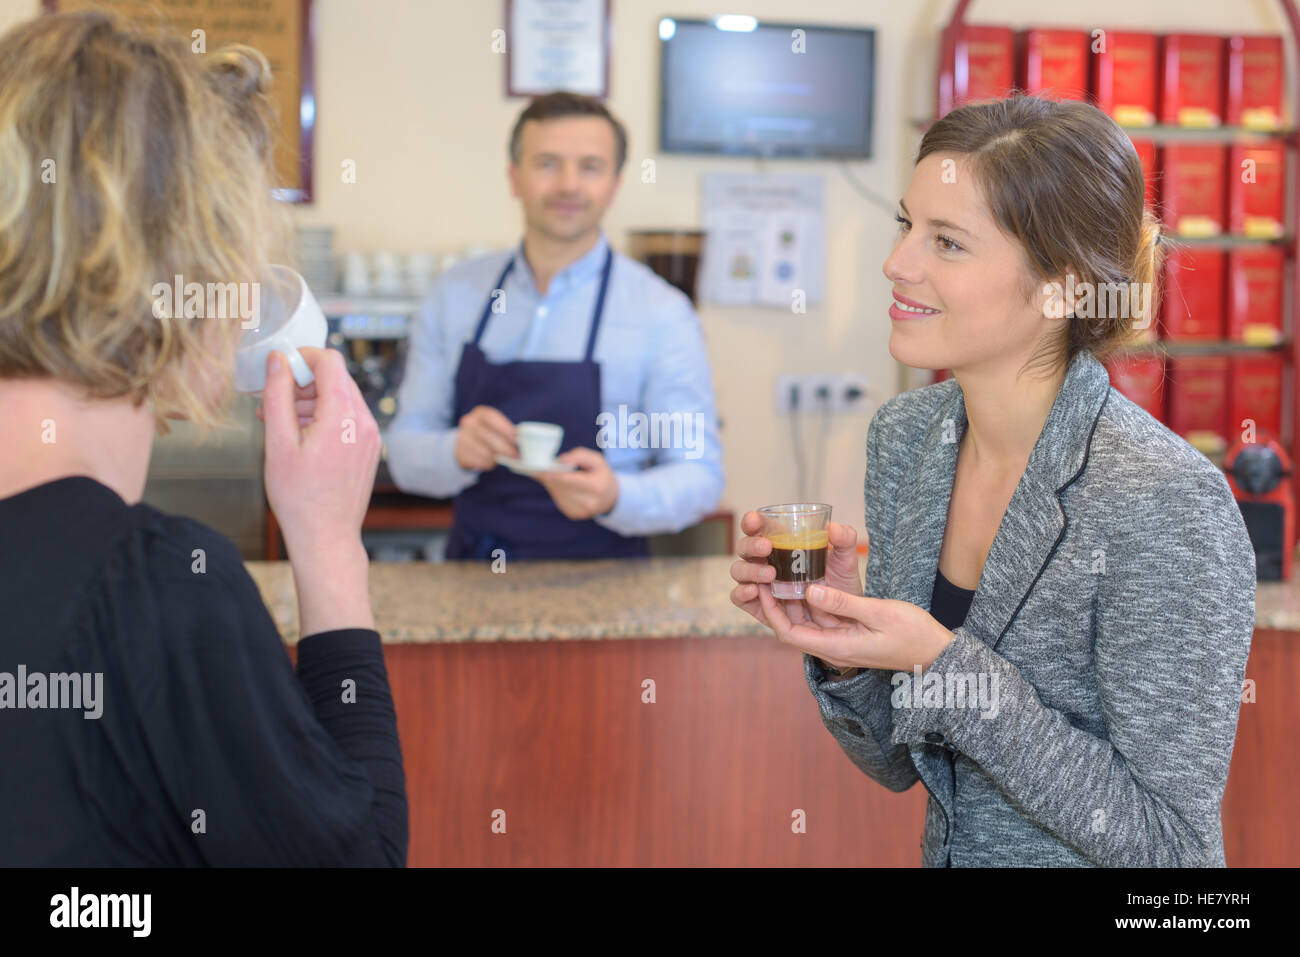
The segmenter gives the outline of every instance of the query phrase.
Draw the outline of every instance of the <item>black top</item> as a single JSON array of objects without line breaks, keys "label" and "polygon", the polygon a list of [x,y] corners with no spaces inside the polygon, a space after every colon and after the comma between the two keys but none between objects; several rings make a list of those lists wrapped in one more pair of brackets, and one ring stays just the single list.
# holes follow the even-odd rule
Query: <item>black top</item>
[{"label": "black top", "polygon": [[[340,629],[300,640],[296,675],[278,632],[232,541],[200,523],[140,504],[129,506],[110,488],[82,475],[51,482],[0,500],[0,841],[0,865],[405,865],[409,816],[396,723],[378,632]],[[55,709],[53,674],[84,673],[88,700]],[[345,702],[345,680],[355,680],[355,703]]]},{"label": "black top", "polygon": [[936,576],[931,599],[931,615],[950,630],[954,630],[964,622],[975,593],[975,590],[959,588],[951,583],[936,568]]}]

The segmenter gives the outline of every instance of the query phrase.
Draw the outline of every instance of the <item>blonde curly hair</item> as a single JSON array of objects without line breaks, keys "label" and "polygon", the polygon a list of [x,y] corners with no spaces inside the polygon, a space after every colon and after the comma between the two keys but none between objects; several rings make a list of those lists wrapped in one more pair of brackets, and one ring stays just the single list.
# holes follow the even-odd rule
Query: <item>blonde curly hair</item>
[{"label": "blonde curly hair", "polygon": [[239,321],[186,315],[184,308],[158,309],[154,289],[180,275],[186,283],[258,283],[271,262],[288,261],[289,216],[272,197],[275,118],[269,66],[263,54],[248,46],[232,46],[200,56],[180,37],[99,11],[38,17],[0,36],[0,379],[52,378],[81,388],[88,399],[130,398],[136,406],[150,401],[159,434],[168,434],[167,417],[187,418],[202,432],[231,424],[225,406]]}]

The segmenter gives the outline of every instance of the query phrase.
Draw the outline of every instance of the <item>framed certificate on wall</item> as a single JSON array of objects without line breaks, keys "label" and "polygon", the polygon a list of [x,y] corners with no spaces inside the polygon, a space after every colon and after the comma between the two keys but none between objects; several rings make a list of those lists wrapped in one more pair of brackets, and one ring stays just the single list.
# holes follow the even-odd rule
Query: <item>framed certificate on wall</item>
[{"label": "framed certificate on wall", "polygon": [[280,134],[274,157],[279,199],[297,203],[310,203],[312,196],[312,155],[316,108],[313,59],[314,35],[313,0],[266,0],[257,6],[243,5],[172,6],[143,0],[41,0],[46,13],[107,9],[146,24],[170,24],[186,42],[198,42],[195,31],[202,30],[204,47],[210,51],[229,43],[243,43],[259,49],[267,58],[272,70],[272,90],[280,120]]},{"label": "framed certificate on wall", "polygon": [[612,27],[610,0],[505,0],[507,65],[506,87],[508,96],[529,97],[561,90],[602,98],[608,95]]}]

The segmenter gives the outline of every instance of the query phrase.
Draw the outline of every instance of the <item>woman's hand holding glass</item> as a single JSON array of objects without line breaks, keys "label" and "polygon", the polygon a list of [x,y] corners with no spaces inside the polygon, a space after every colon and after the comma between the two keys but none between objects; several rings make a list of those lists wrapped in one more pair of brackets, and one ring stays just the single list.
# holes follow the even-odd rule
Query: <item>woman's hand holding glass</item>
[{"label": "woman's hand holding glass", "polygon": [[918,666],[926,669],[955,637],[927,611],[905,601],[864,597],[858,571],[855,529],[838,523],[828,523],[829,549],[825,586],[811,585],[803,601],[785,601],[774,598],[770,588],[776,569],[766,563],[772,543],[758,534],[763,526],[759,514],[751,511],[742,518],[741,531],[746,533],[737,544],[740,560],[732,565],[732,577],[737,583],[731,594],[732,602],[772,630],[781,641],[834,666],[909,671]]},{"label": "woman's hand holding glass", "polygon": [[[759,534],[764,526],[758,511],[749,511],[741,518],[741,530],[746,534],[738,541],[737,552],[741,560],[734,563],[731,570],[732,577],[738,583],[731,593],[732,602],[766,626],[771,628],[759,600],[759,586],[769,586],[774,579],[776,568],[767,562],[772,549],[771,541]],[[858,567],[856,531],[850,526],[828,521],[827,530],[829,545],[826,566],[826,582],[835,588],[856,595],[863,594]],[[798,607],[803,603],[795,601],[787,603]]]}]

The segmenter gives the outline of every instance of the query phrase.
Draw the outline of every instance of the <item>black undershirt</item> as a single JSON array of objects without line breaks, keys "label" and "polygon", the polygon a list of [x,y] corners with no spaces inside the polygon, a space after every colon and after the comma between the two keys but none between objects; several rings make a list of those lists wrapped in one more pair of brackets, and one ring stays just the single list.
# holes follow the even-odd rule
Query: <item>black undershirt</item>
[{"label": "black undershirt", "polygon": [[[949,582],[937,568],[931,603],[931,614],[949,630],[954,630],[965,621],[975,593],[974,590],[960,588]],[[950,746],[945,746],[944,758],[948,765],[954,794],[957,788],[955,750]]]},{"label": "black undershirt", "polygon": [[949,582],[937,568],[931,599],[931,615],[949,630],[954,630],[964,622],[975,594],[974,590],[960,588]]}]

